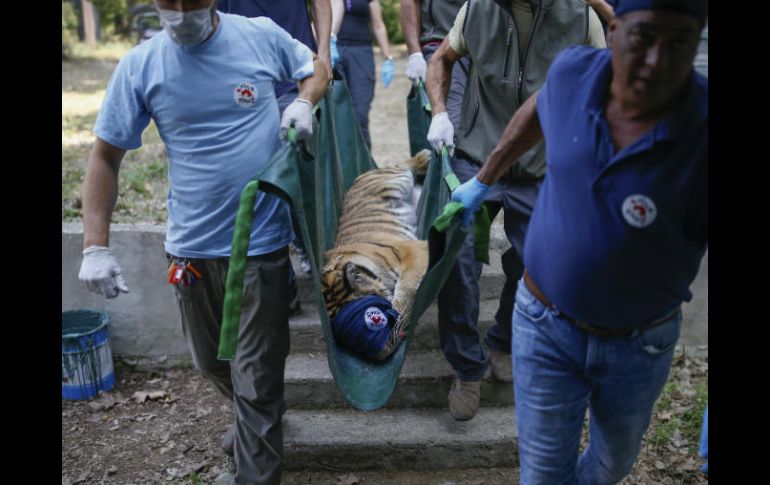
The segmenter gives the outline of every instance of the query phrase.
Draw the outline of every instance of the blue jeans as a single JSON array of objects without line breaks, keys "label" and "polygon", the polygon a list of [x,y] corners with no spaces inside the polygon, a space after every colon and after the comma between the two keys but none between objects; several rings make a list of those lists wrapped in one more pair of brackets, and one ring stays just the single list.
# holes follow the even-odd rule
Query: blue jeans
[{"label": "blue jeans", "polygon": [[[674,348],[680,334],[681,312],[676,312],[668,321],[641,334],[636,332],[629,337],[602,339],[586,334],[560,315],[556,310],[549,309],[536,299],[520,280],[516,294],[512,323],[512,357],[513,361],[516,423],[519,438],[520,484],[587,484],[596,485],[617,483],[630,472],[640,449],[642,438],[649,424],[654,404],[660,394],[669,374]],[[586,407],[590,411],[588,447],[578,456],[581,433]]]}]

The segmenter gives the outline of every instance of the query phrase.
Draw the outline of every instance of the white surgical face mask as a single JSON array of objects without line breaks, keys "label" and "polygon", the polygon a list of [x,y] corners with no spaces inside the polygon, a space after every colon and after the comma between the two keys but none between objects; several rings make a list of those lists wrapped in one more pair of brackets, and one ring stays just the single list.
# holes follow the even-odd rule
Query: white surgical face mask
[{"label": "white surgical face mask", "polygon": [[211,7],[201,9],[187,12],[182,12],[173,10],[159,9],[160,18],[161,24],[172,39],[177,43],[181,45],[192,46],[200,43],[204,41],[213,29]]}]

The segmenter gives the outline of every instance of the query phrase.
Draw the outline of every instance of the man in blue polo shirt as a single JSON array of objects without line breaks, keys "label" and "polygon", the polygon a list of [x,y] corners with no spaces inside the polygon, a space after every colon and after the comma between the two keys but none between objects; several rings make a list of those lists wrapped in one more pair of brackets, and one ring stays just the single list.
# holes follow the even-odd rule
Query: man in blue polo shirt
[{"label": "man in blue polo shirt", "polygon": [[[525,245],[526,270],[518,286],[512,323],[512,345],[521,483],[616,483],[629,473],[636,458],[655,403],[667,379],[681,324],[680,304],[691,299],[690,287],[708,244],[708,128],[707,79],[691,68],[707,11],[706,0],[621,0],[608,27],[608,50],[572,46],[553,62],[544,85],[517,111],[479,174],[458,188],[451,198],[464,204],[468,217],[479,207],[489,187],[529,148],[544,138],[547,152],[547,172],[532,216]],[[590,409],[589,444],[581,456],[577,456],[586,407]]]},{"label": "man in blue polo shirt", "polygon": [[[155,0],[164,31],[130,50],[119,62],[110,80],[94,129],[97,138],[88,161],[83,189],[84,257],[78,277],[88,289],[111,299],[128,290],[119,265],[108,246],[111,214],[117,197],[118,172],[126,151],[141,147],[141,136],[150,121],[154,121],[167,149],[169,162],[168,223],[165,245],[169,266],[169,283],[174,284],[183,330],[196,366],[221,394],[234,402],[234,452],[238,483],[279,484],[281,475],[283,438],[281,420],[285,407],[283,387],[285,360],[289,350],[288,245],[292,235],[288,206],[275,196],[261,192],[256,200],[245,272],[243,308],[235,358],[232,362],[217,359],[226,278],[240,194],[247,182],[255,177],[277,149],[290,126],[294,125],[299,140],[312,135],[312,106],[325,94],[328,80],[326,67],[309,49],[267,18],[252,19],[216,12],[214,0]],[[280,116],[273,87],[276,81],[300,81],[299,97]]]}]

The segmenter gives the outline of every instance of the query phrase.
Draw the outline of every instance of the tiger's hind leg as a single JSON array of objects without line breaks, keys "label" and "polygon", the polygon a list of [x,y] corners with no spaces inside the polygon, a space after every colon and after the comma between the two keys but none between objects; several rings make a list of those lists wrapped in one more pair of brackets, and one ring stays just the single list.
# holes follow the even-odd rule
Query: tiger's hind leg
[{"label": "tiger's hind leg", "polygon": [[400,241],[393,246],[397,249],[401,262],[399,269],[399,277],[395,288],[392,302],[393,308],[399,312],[399,318],[394,326],[387,344],[383,349],[378,358],[381,360],[391,355],[406,336],[406,330],[411,321],[413,307],[417,289],[427,270],[428,262],[428,242],[423,240]]}]

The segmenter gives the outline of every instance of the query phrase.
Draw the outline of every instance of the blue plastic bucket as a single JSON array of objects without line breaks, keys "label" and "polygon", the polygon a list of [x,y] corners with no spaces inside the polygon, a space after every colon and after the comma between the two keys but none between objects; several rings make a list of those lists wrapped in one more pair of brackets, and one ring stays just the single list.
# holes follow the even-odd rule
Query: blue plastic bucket
[{"label": "blue plastic bucket", "polygon": [[107,328],[110,318],[106,313],[94,310],[81,309],[62,312],[62,398],[69,400],[79,400],[91,398],[100,391],[109,391],[114,385],[115,379],[112,356]]}]

